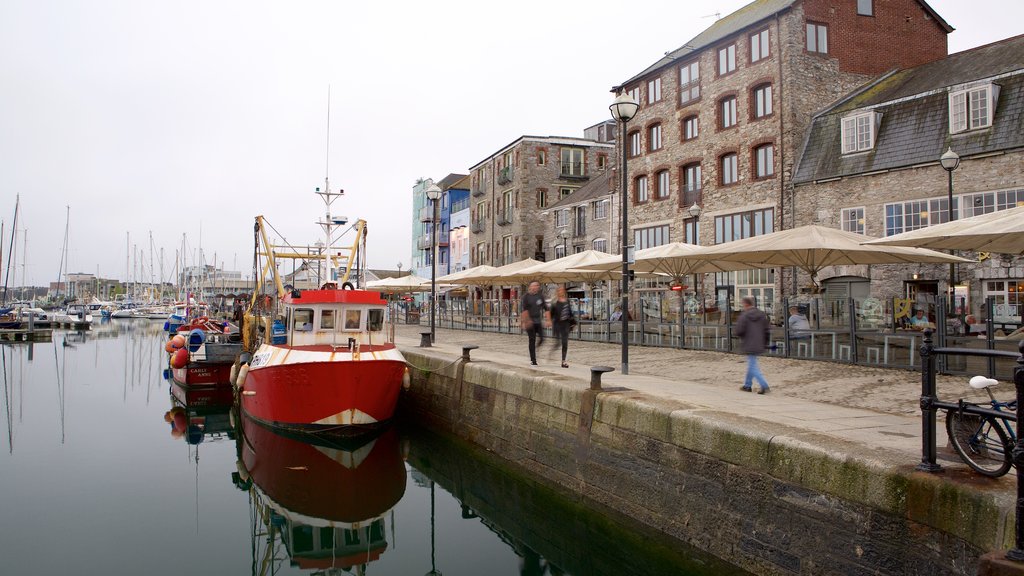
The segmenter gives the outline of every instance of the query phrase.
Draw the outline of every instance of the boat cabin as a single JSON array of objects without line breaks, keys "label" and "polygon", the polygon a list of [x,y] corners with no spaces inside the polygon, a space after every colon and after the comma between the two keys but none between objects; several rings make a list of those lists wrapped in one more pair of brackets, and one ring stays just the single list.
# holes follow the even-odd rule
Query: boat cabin
[{"label": "boat cabin", "polygon": [[386,317],[387,303],[381,299],[379,293],[356,290],[310,290],[289,295],[284,298],[285,322],[288,345],[295,346],[330,345],[337,347],[348,347],[350,339],[361,346],[368,345],[379,345],[388,342],[386,327]]}]

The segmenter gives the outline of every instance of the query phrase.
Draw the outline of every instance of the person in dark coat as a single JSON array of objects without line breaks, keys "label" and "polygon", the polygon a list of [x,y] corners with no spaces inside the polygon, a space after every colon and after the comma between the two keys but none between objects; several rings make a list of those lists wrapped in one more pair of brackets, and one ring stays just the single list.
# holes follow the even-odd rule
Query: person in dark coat
[{"label": "person in dark coat", "polygon": [[566,290],[563,286],[559,286],[556,291],[556,296],[550,305],[548,315],[548,322],[552,327],[555,340],[553,351],[561,344],[561,367],[566,368],[570,367],[566,362],[569,336],[575,320]]},{"label": "person in dark coat", "polygon": [[767,349],[770,338],[770,324],[766,314],[755,306],[754,297],[747,296],[742,298],[743,311],[738,319],[735,330],[741,341],[741,346],[748,359],[748,367],[741,390],[748,392],[752,391],[752,384],[755,379],[760,384],[759,395],[769,392],[770,388],[759,367],[757,357]]},{"label": "person in dark coat", "polygon": [[540,291],[540,282],[534,281],[529,284],[527,293],[523,295],[521,302],[521,328],[528,334],[528,347],[531,365],[537,365],[536,348],[544,343],[544,327],[542,323],[547,313],[547,306],[543,295]]}]

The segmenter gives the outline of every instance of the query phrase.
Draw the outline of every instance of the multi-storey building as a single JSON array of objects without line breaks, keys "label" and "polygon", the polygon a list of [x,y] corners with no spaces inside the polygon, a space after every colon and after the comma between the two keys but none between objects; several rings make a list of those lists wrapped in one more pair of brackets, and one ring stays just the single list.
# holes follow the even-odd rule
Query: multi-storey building
[{"label": "multi-storey building", "polygon": [[[882,76],[814,117],[794,178],[795,190],[792,201],[798,224],[818,223],[871,236],[887,236],[956,219],[1024,205],[1024,132],[1021,128],[1024,115],[1024,36],[1019,36],[956,54],[931,63]],[[934,295],[949,293],[949,268],[941,265],[836,267],[821,274],[827,294],[841,299],[846,296],[907,297],[926,302]],[[958,295],[967,296],[967,310],[977,313],[984,298],[992,295],[1004,308],[1007,323],[1019,323],[1024,301],[1024,261],[1007,255],[967,253],[962,255],[981,260],[975,264],[960,264],[955,272]],[[949,150],[960,156],[959,166],[949,174],[938,161]]]},{"label": "multi-storey building", "polygon": [[[811,117],[817,111],[872,78],[894,68],[915,66],[945,57],[949,27],[923,0],[757,0],[723,19],[615,89],[628,91],[640,105],[623,138],[628,160],[631,238],[638,250],[672,241],[717,244],[794,226],[791,173]],[[723,289],[773,300],[780,279],[769,269],[718,275],[715,284]],[[689,214],[694,203],[702,209],[697,219]]]},{"label": "multi-storey building", "polygon": [[[434,240],[432,220],[434,216],[433,205],[426,196],[426,190],[435,183],[431,178],[417,182],[413,190],[413,201],[415,221],[413,228],[413,242],[412,273],[427,278],[431,276],[432,249]],[[451,273],[449,249],[452,207],[454,203],[465,204],[470,192],[466,186],[466,175],[454,173],[437,182],[437,186],[443,191],[439,200],[436,243],[437,263],[435,272],[439,276]]]},{"label": "multi-storey building", "polygon": [[611,167],[613,144],[578,138],[522,136],[471,168],[470,198],[471,210],[470,236],[472,265],[488,264],[498,266],[529,258],[544,259],[551,240],[545,238],[545,223],[540,214],[563,198],[568,196]]},{"label": "multi-storey building", "polygon": [[450,256],[448,270],[452,273],[464,270],[470,267],[470,211],[469,180],[468,176],[464,176],[449,189],[449,246],[448,251]]}]

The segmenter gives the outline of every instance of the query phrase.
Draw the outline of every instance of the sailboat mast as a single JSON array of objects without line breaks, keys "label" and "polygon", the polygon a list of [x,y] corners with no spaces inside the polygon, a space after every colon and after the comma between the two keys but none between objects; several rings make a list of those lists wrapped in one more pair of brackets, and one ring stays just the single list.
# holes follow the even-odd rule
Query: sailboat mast
[{"label": "sailboat mast", "polygon": [[2,301],[5,304],[7,300],[8,282],[15,246],[17,226],[18,217],[20,205],[20,194],[16,196],[16,204],[14,218],[12,226],[12,237],[7,260]]}]

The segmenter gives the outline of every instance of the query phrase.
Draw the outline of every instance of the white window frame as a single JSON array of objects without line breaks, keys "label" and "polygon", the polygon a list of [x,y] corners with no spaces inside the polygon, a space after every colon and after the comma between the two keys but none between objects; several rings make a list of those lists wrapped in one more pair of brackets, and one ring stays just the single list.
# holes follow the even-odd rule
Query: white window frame
[{"label": "white window frame", "polygon": [[661,88],[661,78],[659,77],[648,81],[647,86],[647,100],[648,104],[656,103],[662,99]]},{"label": "white window frame", "polygon": [[873,7],[873,0],[857,0],[857,14],[863,16],[874,16]]},{"label": "white window frame", "polygon": [[736,44],[733,43],[718,50],[718,72],[719,76],[723,76],[736,70]]},{"label": "white window frame", "polygon": [[640,98],[640,90],[639,85],[627,91],[631,97],[637,104],[639,108],[642,102]]},{"label": "white window frame", "polygon": [[608,243],[607,239],[603,238],[595,238],[592,243],[592,249],[596,251],[608,253]]},{"label": "white window frame", "polygon": [[769,30],[767,28],[749,36],[751,61],[752,63],[757,62],[770,56]]},{"label": "white window frame", "polygon": [[951,90],[949,94],[949,129],[951,134],[991,127],[999,92],[999,86],[989,83],[984,85]]},{"label": "white window frame", "polygon": [[842,230],[859,234],[866,235],[865,218],[865,207],[861,206],[852,208],[842,208],[840,217]]},{"label": "white window frame", "polygon": [[554,226],[559,228],[567,226],[568,220],[568,209],[562,209],[554,211],[554,215],[555,221]]},{"label": "white window frame", "polygon": [[680,78],[679,82],[680,88],[680,103],[685,104],[700,98],[700,82],[699,61],[695,60],[687,64],[682,65],[679,69]]},{"label": "white window frame", "polygon": [[631,132],[628,134],[629,140],[629,157],[635,157],[640,156],[642,152],[641,143],[641,132],[637,130]]},{"label": "white window frame", "polygon": [[634,242],[635,250],[639,250],[649,248],[666,244],[670,242],[670,226],[667,224],[637,228],[634,229]]},{"label": "white window frame", "polygon": [[610,203],[608,199],[602,199],[594,202],[594,214],[593,219],[596,220],[606,219],[608,216],[608,211]]},{"label": "white window frame", "polygon": [[873,149],[875,144],[877,127],[880,123],[882,113],[871,111],[854,114],[841,119],[841,145],[843,154],[853,154]]}]

